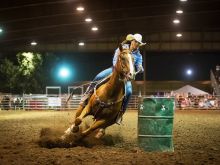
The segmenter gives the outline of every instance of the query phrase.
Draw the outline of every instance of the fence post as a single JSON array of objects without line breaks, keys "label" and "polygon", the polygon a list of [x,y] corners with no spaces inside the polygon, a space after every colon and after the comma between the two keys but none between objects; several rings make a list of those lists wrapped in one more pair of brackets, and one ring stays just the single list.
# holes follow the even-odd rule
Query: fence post
[{"label": "fence post", "polygon": [[24,103],[25,101],[24,96],[24,92],[22,95],[23,100],[22,105],[22,109],[25,110],[24,107]]},{"label": "fence post", "polygon": [[137,108],[137,98],[135,94],[135,108]]}]

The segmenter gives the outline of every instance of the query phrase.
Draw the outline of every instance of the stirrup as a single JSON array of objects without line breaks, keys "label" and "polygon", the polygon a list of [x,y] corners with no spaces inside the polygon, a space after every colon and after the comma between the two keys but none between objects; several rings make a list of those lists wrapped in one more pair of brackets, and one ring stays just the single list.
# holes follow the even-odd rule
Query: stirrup
[{"label": "stirrup", "polygon": [[84,94],[81,100],[84,101],[88,99],[91,95],[91,93],[87,93],[85,94]]},{"label": "stirrup", "polygon": [[92,94],[93,93],[86,93],[86,95],[85,93],[81,99],[80,104],[80,105],[85,106],[87,105],[88,101]]},{"label": "stirrup", "polygon": [[122,112],[124,111],[120,111],[117,116],[115,122],[116,124],[120,125],[122,123],[123,117],[122,117],[124,113]]},{"label": "stirrup", "polygon": [[122,123],[122,117],[117,117],[115,123],[119,125],[123,124]]}]

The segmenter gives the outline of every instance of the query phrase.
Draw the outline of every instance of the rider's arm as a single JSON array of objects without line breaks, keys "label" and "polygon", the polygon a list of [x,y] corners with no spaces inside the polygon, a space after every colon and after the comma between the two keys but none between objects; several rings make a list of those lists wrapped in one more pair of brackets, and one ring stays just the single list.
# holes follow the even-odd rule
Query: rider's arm
[{"label": "rider's arm", "polygon": [[117,61],[118,55],[120,51],[118,47],[115,51],[113,59],[113,65],[114,67]]},{"label": "rider's arm", "polygon": [[141,54],[139,53],[141,52],[138,52],[136,57],[136,61],[135,65],[137,72],[141,73],[145,71],[144,70],[142,63],[143,63],[143,59]]}]

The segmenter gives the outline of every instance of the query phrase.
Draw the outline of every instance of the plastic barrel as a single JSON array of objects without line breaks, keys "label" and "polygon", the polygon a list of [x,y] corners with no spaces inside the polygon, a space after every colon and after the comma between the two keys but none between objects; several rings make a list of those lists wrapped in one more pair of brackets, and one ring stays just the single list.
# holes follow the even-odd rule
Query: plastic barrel
[{"label": "plastic barrel", "polygon": [[157,98],[146,97],[141,99],[139,106],[138,119],[138,141],[139,147],[146,151],[161,151],[165,152],[169,151],[172,152],[174,151],[173,142],[173,129],[174,109],[175,105],[174,98],[167,98],[163,97]]}]

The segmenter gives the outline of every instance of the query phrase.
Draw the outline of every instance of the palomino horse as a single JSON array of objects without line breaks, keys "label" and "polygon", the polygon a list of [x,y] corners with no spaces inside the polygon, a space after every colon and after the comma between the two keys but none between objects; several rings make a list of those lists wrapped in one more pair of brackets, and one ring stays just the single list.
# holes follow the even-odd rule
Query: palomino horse
[{"label": "palomino horse", "polygon": [[116,117],[120,113],[122,105],[123,100],[125,96],[125,83],[129,80],[134,79],[135,73],[132,55],[129,49],[124,49],[120,43],[119,50],[120,50],[116,64],[114,67],[113,72],[108,81],[99,87],[98,89],[94,88],[94,93],[90,98],[87,105],[84,108],[80,105],[76,113],[75,120],[74,124],[64,132],[67,134],[70,134],[70,132],[78,132],[82,119],[88,115],[94,116],[94,120],[93,124],[91,124],[89,128],[81,132],[81,136],[85,136],[97,129],[100,131],[96,135],[97,139],[104,135],[104,129],[109,126],[115,123]]}]

